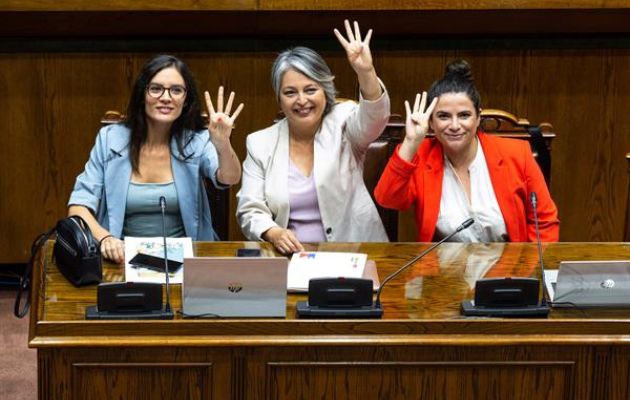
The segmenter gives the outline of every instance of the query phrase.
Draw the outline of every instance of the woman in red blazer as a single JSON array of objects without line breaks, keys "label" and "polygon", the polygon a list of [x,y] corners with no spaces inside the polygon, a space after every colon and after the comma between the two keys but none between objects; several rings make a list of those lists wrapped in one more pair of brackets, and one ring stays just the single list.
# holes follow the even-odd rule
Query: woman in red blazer
[{"label": "woman in red blazer", "polygon": [[[469,217],[476,221],[470,228],[457,234],[452,240],[477,242],[502,241],[524,242],[536,240],[531,193],[535,192],[538,201],[537,208],[541,238],[545,243],[559,240],[559,222],[555,205],[527,141],[489,136],[479,130],[480,118],[480,95],[473,83],[470,65],[461,59],[448,65],[444,77],[433,83],[428,94],[417,95],[413,108],[406,102],[406,136],[391,158],[375,190],[376,201],[384,207],[404,210],[415,204],[418,241],[426,242],[442,239]],[[424,139],[428,129],[435,133],[435,138]]]}]

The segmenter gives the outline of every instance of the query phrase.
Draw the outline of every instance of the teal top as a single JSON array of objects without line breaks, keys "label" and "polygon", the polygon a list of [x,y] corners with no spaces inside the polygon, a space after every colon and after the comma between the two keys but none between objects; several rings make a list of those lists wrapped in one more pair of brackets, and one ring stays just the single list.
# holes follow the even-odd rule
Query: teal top
[{"label": "teal top", "polygon": [[[113,124],[104,127],[100,130],[84,171],[78,177],[67,205],[83,205],[94,213],[102,227],[116,237],[121,237],[123,228],[127,195],[132,174],[132,169],[129,152],[130,130],[122,124]],[[204,185],[204,178],[209,178],[217,189],[224,189],[230,187],[217,182],[216,175],[219,165],[218,156],[206,130],[194,132],[185,131],[184,149],[181,153],[175,140],[171,140],[171,166],[178,197],[179,208],[187,236],[196,241],[210,241],[218,239],[212,227],[212,221],[208,198]]]},{"label": "teal top", "polygon": [[142,237],[162,237],[162,220],[159,198],[164,195],[166,201],[165,216],[165,231],[167,237],[181,237],[185,236],[185,230],[181,215],[180,210],[175,183],[173,181],[165,183],[142,183],[130,182],[127,194],[124,223],[123,226],[123,236]]}]

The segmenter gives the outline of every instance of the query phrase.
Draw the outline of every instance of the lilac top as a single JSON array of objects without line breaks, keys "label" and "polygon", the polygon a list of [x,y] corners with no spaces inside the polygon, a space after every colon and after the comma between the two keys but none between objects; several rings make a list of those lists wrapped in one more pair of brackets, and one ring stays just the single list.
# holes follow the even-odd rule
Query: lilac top
[{"label": "lilac top", "polygon": [[288,181],[289,203],[290,209],[289,216],[288,229],[294,231],[298,239],[302,242],[326,242],[326,236],[324,232],[318,201],[315,183],[314,172],[308,177],[304,176],[289,158],[289,170]]}]

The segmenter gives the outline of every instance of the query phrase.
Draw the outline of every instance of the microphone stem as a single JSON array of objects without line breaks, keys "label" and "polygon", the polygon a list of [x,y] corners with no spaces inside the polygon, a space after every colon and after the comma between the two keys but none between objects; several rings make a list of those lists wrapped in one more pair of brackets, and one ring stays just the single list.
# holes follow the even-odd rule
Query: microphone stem
[{"label": "microphone stem", "polygon": [[379,288],[377,292],[375,303],[377,307],[380,306],[380,297],[382,290],[386,283],[387,283],[399,274],[404,270],[422,258],[427,254],[440,245],[444,242],[448,240],[456,234],[467,228],[474,223],[474,219],[470,218],[460,225],[456,230],[452,232],[448,235],[428,248],[408,262],[392,274],[389,275],[382,283]]},{"label": "microphone stem", "polygon": [[537,212],[537,197],[534,191],[531,194],[531,202],[534,214],[535,230],[537,237],[537,246],[541,269],[542,295],[542,305],[545,306],[547,305],[547,299],[548,295],[546,286],[545,273],[541,241],[539,228],[539,224]]},{"label": "microphone stem", "polygon": [[160,203],[162,218],[162,231],[164,251],[165,275],[166,297],[165,312],[171,313],[170,296],[169,271],[167,253],[167,245],[165,225],[165,200],[162,196],[160,199]]}]

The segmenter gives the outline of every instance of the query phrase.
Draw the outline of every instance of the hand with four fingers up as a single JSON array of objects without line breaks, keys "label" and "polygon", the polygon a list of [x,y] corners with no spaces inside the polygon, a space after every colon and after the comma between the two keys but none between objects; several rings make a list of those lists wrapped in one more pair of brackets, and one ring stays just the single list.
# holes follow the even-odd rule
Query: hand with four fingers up
[{"label": "hand with four fingers up", "polygon": [[374,68],[372,56],[370,49],[370,42],[373,30],[369,29],[364,39],[362,37],[358,22],[354,21],[354,31],[349,21],[345,20],[344,22],[347,38],[342,35],[337,29],[334,29],[334,33],[340,43],[346,52],[349,63],[357,75],[362,94],[367,100],[375,100],[379,98],[382,93],[382,89],[378,80],[376,72]]},{"label": "hand with four fingers up", "polygon": [[216,173],[217,180],[221,183],[229,185],[236,184],[240,180],[241,174],[241,167],[240,162],[230,143],[230,139],[236,118],[237,118],[245,105],[241,102],[234,112],[230,115],[234,101],[235,93],[231,92],[224,108],[224,89],[221,85],[218,90],[217,99],[217,108],[215,109],[211,98],[207,90],[205,92],[205,100],[209,115],[208,120],[208,129],[211,142],[216,148],[219,160],[219,167]]},{"label": "hand with four fingers up", "polygon": [[406,114],[405,131],[405,137],[399,151],[400,157],[409,162],[412,160],[429,129],[429,120],[437,102],[437,97],[433,99],[431,103],[427,106],[427,91],[421,94],[417,94],[414,102],[413,109],[411,109],[409,102],[405,101]]},{"label": "hand with four fingers up", "polygon": [[219,152],[224,149],[230,146],[230,137],[236,119],[244,107],[244,103],[240,103],[232,115],[230,115],[234,100],[235,93],[231,91],[224,109],[224,89],[221,85],[218,90],[217,99],[217,108],[215,110],[212,100],[208,91],[205,91],[205,99],[208,110],[209,117],[208,122],[208,128],[211,140]]}]

